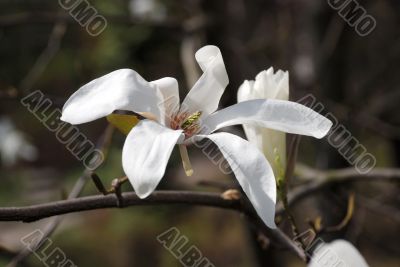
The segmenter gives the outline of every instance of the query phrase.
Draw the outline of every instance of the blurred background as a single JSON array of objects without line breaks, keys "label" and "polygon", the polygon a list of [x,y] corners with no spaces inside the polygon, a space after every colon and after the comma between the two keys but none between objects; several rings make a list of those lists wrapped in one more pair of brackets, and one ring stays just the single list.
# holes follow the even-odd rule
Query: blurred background
[{"label": "blurred background", "polygon": [[[238,86],[245,80],[252,80],[260,71],[271,67],[290,71],[290,99],[297,100],[310,93],[330,111],[376,158],[378,167],[398,167],[400,160],[400,114],[398,104],[400,100],[400,4],[399,0],[358,1],[377,22],[376,30],[363,38],[325,1],[297,0],[222,0],[218,1],[206,0],[92,0],[88,2],[107,22],[106,29],[94,37],[61,5],[72,1],[28,0],[0,0],[0,185],[0,207],[16,206],[47,202],[62,199],[82,174],[84,167],[44,125],[20,103],[20,98],[38,89],[53,101],[53,108],[61,108],[65,100],[82,85],[97,77],[120,68],[133,68],[149,81],[168,76],[178,78],[181,95],[185,95],[201,73],[194,59],[194,52],[205,44],[215,44],[221,49],[230,80],[221,103],[221,108],[235,103]],[[93,211],[67,215],[51,237],[55,247],[60,247],[77,266],[180,266],[179,262],[157,241],[156,236],[175,226],[216,266],[290,266],[306,266],[290,253],[259,239],[240,214],[232,211],[188,206],[150,206]],[[399,226],[400,220],[398,184],[371,183],[352,183],[345,186],[332,186],[308,196],[292,208],[302,231],[309,229],[307,221],[320,217],[329,225],[336,225],[345,215],[349,193],[355,192],[355,209],[351,220],[343,229],[323,235],[325,242],[338,238],[347,239],[359,249],[371,266],[400,266]],[[195,174],[187,178],[182,169],[179,154],[175,150],[160,188],[211,191],[220,191],[219,184],[230,183],[235,179],[224,175],[200,152],[194,148],[189,150]],[[349,167],[347,161],[325,140],[302,138],[297,161],[314,169],[323,170]],[[0,224],[0,266],[5,266],[23,247],[19,239],[37,229],[44,229],[51,218],[30,224],[12,222]],[[107,186],[113,178],[122,177],[121,156],[124,134],[114,132],[106,161],[97,172]],[[102,119],[92,123],[79,125],[79,129],[95,144],[108,124]],[[30,256],[19,266],[44,266],[35,256]],[[80,195],[97,194],[96,188],[89,180]],[[227,130],[244,137],[242,127],[231,127]],[[291,232],[284,220],[280,226]],[[129,185],[124,185],[125,192],[133,189]]]}]

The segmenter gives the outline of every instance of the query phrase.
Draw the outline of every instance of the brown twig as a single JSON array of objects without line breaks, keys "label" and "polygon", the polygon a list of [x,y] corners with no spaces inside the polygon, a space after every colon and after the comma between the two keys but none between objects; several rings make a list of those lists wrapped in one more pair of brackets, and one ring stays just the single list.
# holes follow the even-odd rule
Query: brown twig
[{"label": "brown twig", "polygon": [[[301,137],[298,135],[294,135],[291,142],[289,150],[288,162],[286,167],[284,179],[280,189],[281,191],[281,196],[282,204],[284,208],[291,226],[292,230],[294,236],[299,236],[300,232],[297,223],[293,214],[289,206],[287,194],[288,192],[288,188],[291,179],[293,175],[297,159],[298,149]],[[305,244],[300,240],[302,247],[305,248]]]},{"label": "brown twig", "polygon": [[353,217],[354,213],[355,201],[355,194],[351,193],[349,197],[348,202],[346,214],[345,216],[339,224],[332,226],[323,225],[321,217],[319,217],[313,221],[309,222],[314,231],[315,231],[316,235],[319,235],[323,233],[334,232],[340,231],[348,225]]},{"label": "brown twig", "polygon": [[[21,12],[19,13],[9,14],[0,16],[0,26],[5,27],[9,27],[22,25],[29,24],[52,24],[58,21],[63,21],[70,24],[77,24],[77,21],[67,12]],[[140,19],[138,19],[127,16],[119,15],[101,14],[106,18],[107,22],[119,24],[124,25],[149,25],[153,27],[159,27],[165,29],[171,29],[178,30],[182,29],[181,21],[176,19],[169,19],[165,21],[151,21]]]},{"label": "brown twig", "polygon": [[[190,192],[186,191],[159,191],[154,193],[145,199],[140,199],[134,192],[122,193],[123,203],[123,207],[150,205],[170,205],[175,204],[198,205],[214,207],[239,211],[244,213],[257,221],[257,224],[261,227],[263,232],[273,240],[277,241],[298,255],[302,260],[306,259],[304,252],[282,232],[278,229],[270,229],[266,227],[260,222],[251,206],[240,200],[232,199],[223,199],[219,193]],[[74,199],[64,200],[48,203],[23,207],[4,208],[0,208],[0,221],[14,221],[31,222],[50,217],[69,213],[108,208],[118,208],[120,207],[118,198],[114,195],[98,195],[94,196],[82,197]]]},{"label": "brown twig", "polygon": [[66,31],[67,26],[64,21],[58,21],[54,26],[51,33],[46,47],[37,59],[35,63],[25,78],[24,78],[19,86],[23,93],[24,94],[28,93],[32,88],[38,79],[42,74],[50,62],[58,52],[61,44],[62,39]]},{"label": "brown twig", "polygon": [[355,199],[355,194],[353,193],[351,193],[349,197],[346,215],[345,216],[342,221],[338,224],[333,226],[327,226],[325,229],[326,232],[333,232],[342,230],[342,229],[348,225],[352,218],[354,213]]},{"label": "brown twig", "polygon": [[[76,212],[108,208],[114,208],[118,207],[117,202],[117,197],[114,195],[97,195],[64,200],[43,204],[20,207],[0,208],[0,221],[14,221],[31,222],[54,216]],[[183,191],[159,191],[154,193],[145,199],[140,199],[135,193],[129,192],[121,194],[124,199],[125,206],[133,206],[152,205],[163,204],[167,205],[174,204],[184,204],[210,206],[229,209],[238,210],[242,209],[240,201],[234,200],[226,200],[221,197],[219,193],[207,193]]]},{"label": "brown twig", "polygon": [[[366,174],[362,174],[353,168],[347,168],[335,170],[330,170],[324,171],[316,170],[301,164],[298,164],[296,168],[297,176],[303,180],[311,182],[295,188],[288,194],[288,204],[291,206],[308,196],[316,192],[333,185],[345,185],[352,182],[384,182],[388,183],[392,182],[396,183],[400,183],[400,169],[394,168],[375,168]],[[282,206],[278,206],[276,214],[282,214],[284,211]]]},{"label": "brown twig", "polygon": [[[24,207],[16,207],[0,208],[0,221],[19,221],[30,222],[54,216],[76,212],[107,208],[114,208],[119,207],[118,198],[114,195],[103,196],[103,195],[64,200],[43,204]],[[232,199],[230,200],[223,199],[219,193],[209,193],[178,191],[167,191],[165,192],[156,192],[144,200],[139,198],[133,193],[123,193],[124,207],[142,205],[165,205],[178,204],[201,205],[236,210],[244,213],[255,218],[255,214],[251,206],[239,200]],[[377,169],[364,176],[352,170],[344,169],[346,170],[328,171],[329,175],[317,171],[320,179],[300,187],[290,194],[288,200],[289,206],[311,193],[336,183],[345,183],[353,181],[371,181],[400,182],[400,170],[396,169]],[[302,258],[299,248],[291,243],[288,245],[289,238],[277,230],[273,231],[263,227],[270,235],[272,231],[277,239],[282,239],[281,241],[293,250],[297,247],[296,254]],[[282,211],[278,209],[278,213]]]}]

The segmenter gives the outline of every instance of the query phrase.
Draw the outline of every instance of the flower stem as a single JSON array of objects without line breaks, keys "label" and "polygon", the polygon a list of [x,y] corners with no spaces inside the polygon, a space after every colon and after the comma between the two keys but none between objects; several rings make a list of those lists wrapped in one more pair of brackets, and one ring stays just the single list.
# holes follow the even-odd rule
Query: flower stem
[{"label": "flower stem", "polygon": [[187,149],[186,145],[180,144],[179,147],[180,154],[182,159],[183,167],[187,176],[189,176],[189,177],[193,175],[193,171],[191,163],[189,158]]},{"label": "flower stem", "polygon": [[[286,213],[288,218],[291,225],[292,230],[294,237],[296,237],[300,236],[300,232],[298,226],[294,217],[289,207],[287,196],[287,186],[284,180],[281,180],[280,184],[279,182],[278,185],[278,191],[279,197],[281,200]],[[305,245],[301,239],[299,240],[304,250],[305,246]]]},{"label": "flower stem", "polygon": [[[277,181],[278,195],[281,200],[291,226],[294,237],[299,237],[300,235],[299,227],[298,226],[291,210],[290,210],[287,196],[288,190],[288,185],[289,179],[293,174],[294,166],[295,166],[298,147],[299,141],[300,141],[299,137],[295,137],[292,142],[290,150],[288,162],[286,166],[286,171],[282,167],[277,177]],[[303,249],[307,248],[304,242],[300,237],[299,241]],[[278,154],[275,159],[276,164],[281,165],[279,154]]]}]

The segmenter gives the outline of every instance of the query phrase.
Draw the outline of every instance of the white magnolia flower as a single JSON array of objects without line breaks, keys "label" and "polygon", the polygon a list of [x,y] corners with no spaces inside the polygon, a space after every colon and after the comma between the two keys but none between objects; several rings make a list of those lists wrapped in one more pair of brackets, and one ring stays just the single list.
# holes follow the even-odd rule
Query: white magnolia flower
[{"label": "white magnolia flower", "polygon": [[229,133],[213,133],[219,129],[227,126],[245,123],[283,131],[322,138],[330,130],[331,122],[319,114],[314,114],[313,119],[309,118],[310,113],[316,113],[304,106],[287,101],[258,99],[242,102],[216,112],[221,96],[229,82],[220,50],[214,46],[205,46],[196,53],[196,59],[204,73],[179,106],[178,82],[173,78],[163,78],[149,83],[133,70],[127,69],[118,70],[96,79],[85,85],[72,95],[63,108],[62,120],[74,124],[85,123],[108,115],[117,110],[126,110],[141,114],[150,119],[141,120],[128,134],[123,148],[122,162],[123,168],[138,196],[144,198],[153,192],[163,176],[171,153],[175,145],[188,145],[206,138],[215,143],[229,163],[238,181],[259,215],[269,227],[275,227],[274,218],[276,198],[276,185],[272,168],[258,149],[247,141]]},{"label": "white magnolia flower", "polygon": [[163,3],[157,0],[131,0],[129,3],[129,9],[132,15],[133,15],[138,18],[146,20],[147,19],[157,21],[162,21],[166,18],[167,14],[167,12],[166,8],[163,4]]},{"label": "white magnolia flower", "polygon": [[19,131],[15,126],[13,122],[8,118],[4,117],[0,117],[0,155],[1,160],[4,165],[9,167],[14,165],[21,159],[29,161],[33,161],[37,159],[38,155],[37,148],[30,143],[27,139],[23,132]]},{"label": "white magnolia flower", "polygon": [[368,264],[360,253],[352,244],[345,240],[336,240],[330,243],[325,243],[317,248],[314,252],[308,267],[321,267],[330,266],[353,267],[368,267]]},{"label": "white magnolia flower", "polygon": [[[260,72],[256,77],[255,81],[245,81],[240,87],[238,91],[238,102],[248,101],[254,99],[268,99],[289,100],[289,73],[279,70],[275,73],[272,67],[267,70]],[[271,129],[268,129],[254,125],[245,124],[243,126],[248,140],[256,145],[264,154],[272,166],[275,175],[280,176],[284,175],[286,164],[286,136],[284,132]]]}]

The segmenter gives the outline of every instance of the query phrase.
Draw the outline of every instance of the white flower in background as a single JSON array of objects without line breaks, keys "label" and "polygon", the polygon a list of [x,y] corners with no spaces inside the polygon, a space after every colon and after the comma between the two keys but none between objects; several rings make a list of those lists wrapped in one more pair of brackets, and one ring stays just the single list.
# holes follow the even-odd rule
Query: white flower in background
[{"label": "white flower in background", "polygon": [[314,252],[308,267],[323,267],[327,266],[354,267],[368,267],[368,264],[360,253],[352,244],[345,240],[336,240],[330,243],[325,243],[318,247]]},{"label": "white flower in background", "polygon": [[[205,46],[196,53],[195,57],[204,73],[193,87],[180,106],[178,83],[174,78],[163,78],[149,83],[133,70],[127,69],[118,70],[96,79],[85,85],[72,95],[63,108],[62,120],[74,124],[85,123],[108,115],[117,110],[126,110],[141,114],[147,118],[140,121],[128,134],[123,148],[122,163],[124,171],[138,196],[144,198],[153,192],[163,176],[170,156],[175,145],[179,144],[185,162],[188,162],[185,146],[206,138],[215,143],[229,163],[238,181],[259,215],[269,227],[275,227],[274,221],[276,197],[276,184],[274,175],[271,167],[261,152],[246,140],[226,132],[214,133],[218,129],[232,125],[243,124],[255,125],[287,132],[313,136],[319,139],[326,135],[332,124],[329,120],[302,105],[288,101],[259,99],[242,102],[216,112],[221,97],[228,83],[228,78],[220,50],[214,46]],[[311,121],[309,117],[310,113],[315,113]]]},{"label": "white flower in background", "polygon": [[167,10],[165,6],[159,1],[157,0],[131,0],[129,3],[129,8],[132,15],[139,18],[144,19],[148,19],[156,21],[161,21],[165,19],[167,14]]},{"label": "white flower in background", "polygon": [[16,129],[15,126],[10,119],[3,117],[0,120],[0,152],[2,163],[6,166],[13,166],[21,159],[29,161],[33,161],[37,158],[38,154],[37,149],[28,141],[26,139],[23,133]]},{"label": "white flower in background", "polygon": [[[240,87],[238,91],[238,102],[248,101],[254,99],[268,99],[289,100],[289,73],[279,70],[275,73],[272,67],[267,70],[260,72],[256,77],[255,81],[245,81]],[[275,176],[283,176],[286,165],[286,135],[284,132],[268,129],[251,124],[243,125],[248,140],[256,145],[263,153],[272,166]]]}]

